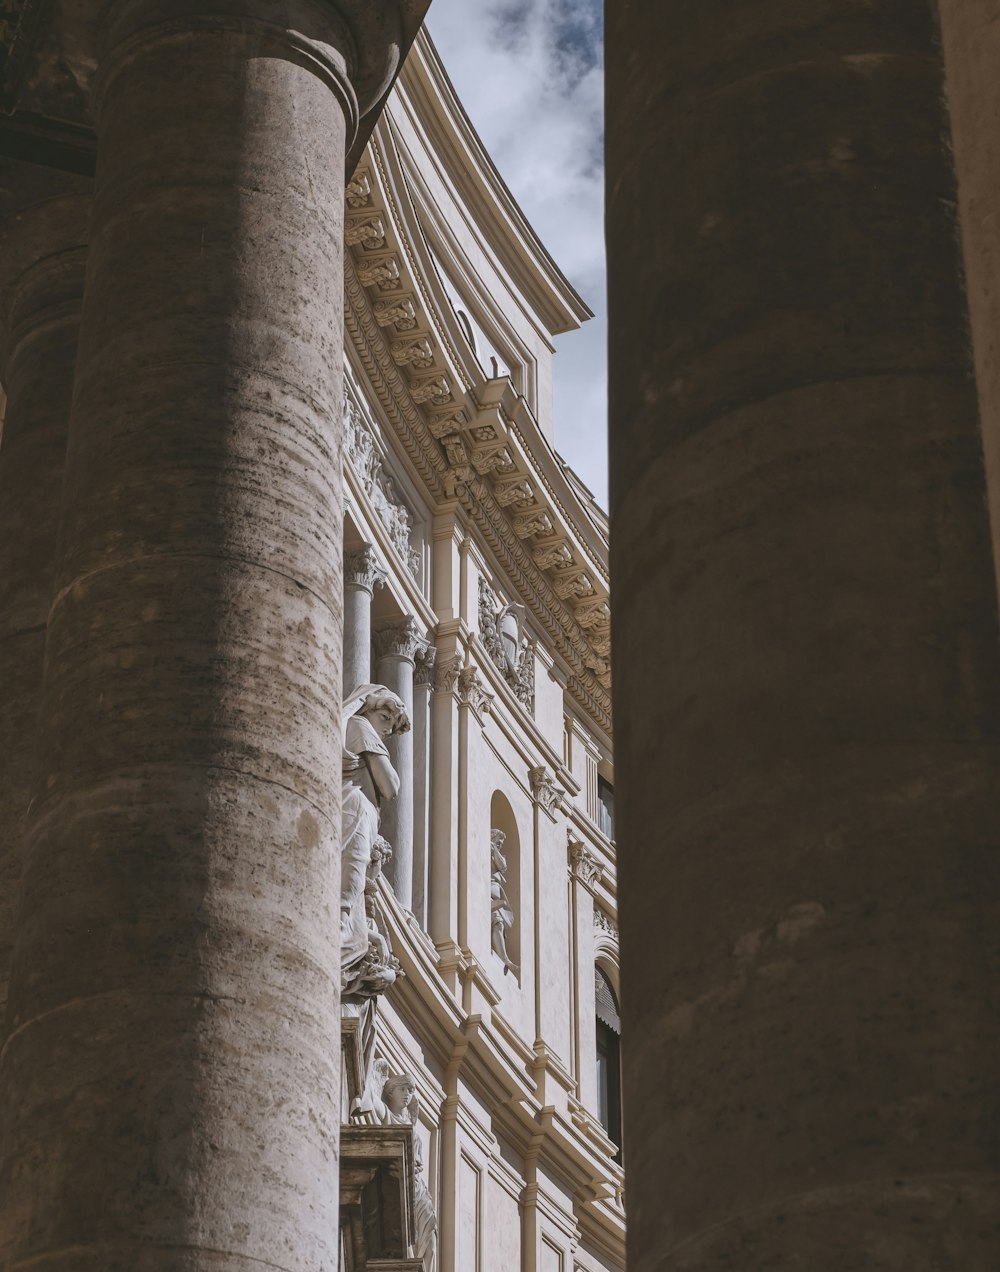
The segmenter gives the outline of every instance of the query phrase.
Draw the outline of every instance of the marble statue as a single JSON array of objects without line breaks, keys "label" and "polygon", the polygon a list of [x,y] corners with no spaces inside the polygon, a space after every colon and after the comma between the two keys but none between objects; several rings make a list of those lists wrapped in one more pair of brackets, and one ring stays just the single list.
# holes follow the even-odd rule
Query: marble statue
[{"label": "marble statue", "polygon": [[491,942],[494,953],[500,958],[504,966],[504,975],[511,970],[516,976],[518,969],[509,957],[506,946],[506,935],[514,923],[514,914],[504,888],[508,863],[501,850],[506,837],[504,832],[495,828],[491,832],[491,851],[492,869],[490,893],[491,897]]},{"label": "marble statue", "polygon": [[[351,1118],[371,1124],[416,1126],[419,1112],[415,1078],[409,1073],[390,1075],[387,1061],[380,1058],[374,1060],[369,1073],[365,1092],[352,1110]],[[423,1260],[424,1272],[437,1272],[437,1225],[435,1209],[423,1176],[424,1167],[421,1141],[415,1132],[413,1136],[414,1170],[414,1255]]]},{"label": "marble statue", "polygon": [[403,701],[384,685],[361,685],[345,700],[342,770],[342,810],[341,953],[345,988],[364,959],[377,959],[381,938],[372,913],[374,884],[390,846],[378,834],[380,808],[385,801],[397,797],[400,781],[391,763],[385,741],[389,736],[409,730],[410,724]]}]

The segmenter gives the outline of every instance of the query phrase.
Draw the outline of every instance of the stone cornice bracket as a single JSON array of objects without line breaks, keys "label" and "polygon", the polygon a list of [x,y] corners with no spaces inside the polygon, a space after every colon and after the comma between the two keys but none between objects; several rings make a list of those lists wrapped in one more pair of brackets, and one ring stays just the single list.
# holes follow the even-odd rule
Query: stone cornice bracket
[{"label": "stone cornice bracket", "polygon": [[383,587],[388,577],[388,573],[378,560],[373,545],[366,544],[356,551],[345,554],[344,563],[344,583],[362,588],[372,595],[375,587]]},{"label": "stone cornice bracket", "polygon": [[600,861],[586,846],[583,842],[575,838],[571,830],[568,830],[568,852],[571,876],[592,892],[603,878],[604,868]]},{"label": "stone cornice bracket", "polygon": [[549,771],[546,765],[542,764],[529,769],[529,781],[534,799],[544,810],[554,817],[555,812],[565,807],[566,794],[557,784],[553,774]]},{"label": "stone cornice bracket", "polygon": [[459,673],[458,680],[458,693],[462,703],[469,706],[480,720],[489,714],[495,697],[486,690],[478,669],[472,666],[463,668]]},{"label": "stone cornice bracket", "polygon": [[412,617],[407,617],[401,621],[388,624],[377,630],[374,636],[377,658],[395,657],[415,664],[418,654],[426,650],[429,643],[420,633],[416,620]]},{"label": "stone cornice bracket", "polygon": [[414,685],[432,687],[435,683],[435,669],[437,650],[434,645],[428,642],[422,649],[418,649],[415,655]]}]

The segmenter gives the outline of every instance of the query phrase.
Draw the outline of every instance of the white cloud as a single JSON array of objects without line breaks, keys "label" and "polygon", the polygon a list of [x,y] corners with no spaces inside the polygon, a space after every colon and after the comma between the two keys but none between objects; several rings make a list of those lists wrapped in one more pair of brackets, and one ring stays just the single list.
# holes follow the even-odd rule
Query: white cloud
[{"label": "white cloud", "polygon": [[606,333],[603,219],[603,64],[601,42],[601,0],[433,0],[428,19],[429,30],[466,110],[503,177],[545,245],[597,316],[579,332],[557,338],[556,365],[556,447],[607,507],[606,414]]}]

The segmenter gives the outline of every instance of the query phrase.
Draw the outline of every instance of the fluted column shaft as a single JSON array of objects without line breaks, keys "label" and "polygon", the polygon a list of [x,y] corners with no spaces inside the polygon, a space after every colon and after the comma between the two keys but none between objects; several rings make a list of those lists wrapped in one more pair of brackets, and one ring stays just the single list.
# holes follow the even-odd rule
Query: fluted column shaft
[{"label": "fluted column shaft", "polygon": [[413,806],[413,912],[424,928],[428,928],[429,843],[430,839],[429,816],[431,753],[430,728],[430,703],[433,685],[437,651],[435,646],[428,644],[417,651],[414,671],[413,714],[414,793]]},{"label": "fluted column shaft", "polygon": [[22,864],[24,821],[37,779],[35,727],[41,694],[46,621],[52,597],[61,491],[85,265],[90,200],[83,181],[63,182],[78,189],[58,193],[21,211],[5,228],[0,245],[0,290],[3,296],[3,345],[0,372],[7,399],[0,453],[0,751],[4,775],[0,786],[0,1041],[3,1037],[15,904]]},{"label": "fluted column shaft", "polygon": [[9,1127],[0,1174],[4,1268],[49,1270],[332,1268],[337,1265],[339,786],[340,767],[342,275],[345,126],[357,113],[348,72],[358,51],[332,5],[300,1],[282,5],[134,0],[113,6],[97,91],[98,172],[65,485],[61,559],[50,620],[41,731],[43,774],[32,815],[1,1082]]},{"label": "fluted column shaft", "polygon": [[980,429],[971,365],[935,7],[884,0],[817,5],[631,2],[607,7],[614,685],[630,1272],[776,1268],[989,1270],[998,1264],[997,1020],[1000,661]]},{"label": "fluted column shaft", "polygon": [[343,690],[347,695],[360,685],[371,683],[371,612],[374,588],[383,584],[387,576],[385,569],[379,564],[372,545],[366,544],[360,549],[344,556],[344,628],[343,651]]},{"label": "fluted column shaft", "polygon": [[388,738],[390,758],[399,778],[400,788],[397,798],[383,804],[380,817],[380,832],[392,846],[393,855],[387,864],[386,871],[396,896],[407,909],[412,909],[413,887],[414,800],[414,734],[412,726],[414,707],[414,669],[417,652],[425,648],[427,643],[419,634],[414,619],[405,619],[400,623],[388,624],[376,633],[376,681],[394,691],[404,701],[412,728]]}]

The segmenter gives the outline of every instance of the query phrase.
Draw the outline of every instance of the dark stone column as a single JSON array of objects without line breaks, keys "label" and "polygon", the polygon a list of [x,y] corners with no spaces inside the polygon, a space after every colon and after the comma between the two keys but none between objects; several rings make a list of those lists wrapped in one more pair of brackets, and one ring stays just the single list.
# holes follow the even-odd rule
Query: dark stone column
[{"label": "dark stone column", "polygon": [[1,378],[7,398],[0,448],[0,755],[4,767],[0,790],[0,1038],[3,1032],[16,895],[21,871],[24,823],[36,778],[35,726],[41,693],[46,621],[52,598],[59,510],[85,265],[90,202],[85,183],[8,165],[4,185],[33,187],[37,201],[11,215],[0,234],[0,293],[3,297]]},{"label": "dark stone column", "polygon": [[730,1269],[994,1269],[1000,1256],[997,1118],[1000,657],[980,426],[971,363],[935,6],[879,0],[813,4],[634,1],[607,7],[614,654],[630,1272]]},{"label": "dark stone column", "polygon": [[126,1],[112,7],[97,83],[98,172],[64,494],[63,546],[49,628],[42,726],[42,777],[32,813],[0,1085],[7,1125],[0,1175],[2,1266],[49,1270],[332,1268],[337,1266],[337,1137],[340,1109],[338,983],[341,558],[342,267],[344,154],[359,112],[354,89],[363,80],[377,100],[398,56],[397,7],[359,4]]}]

